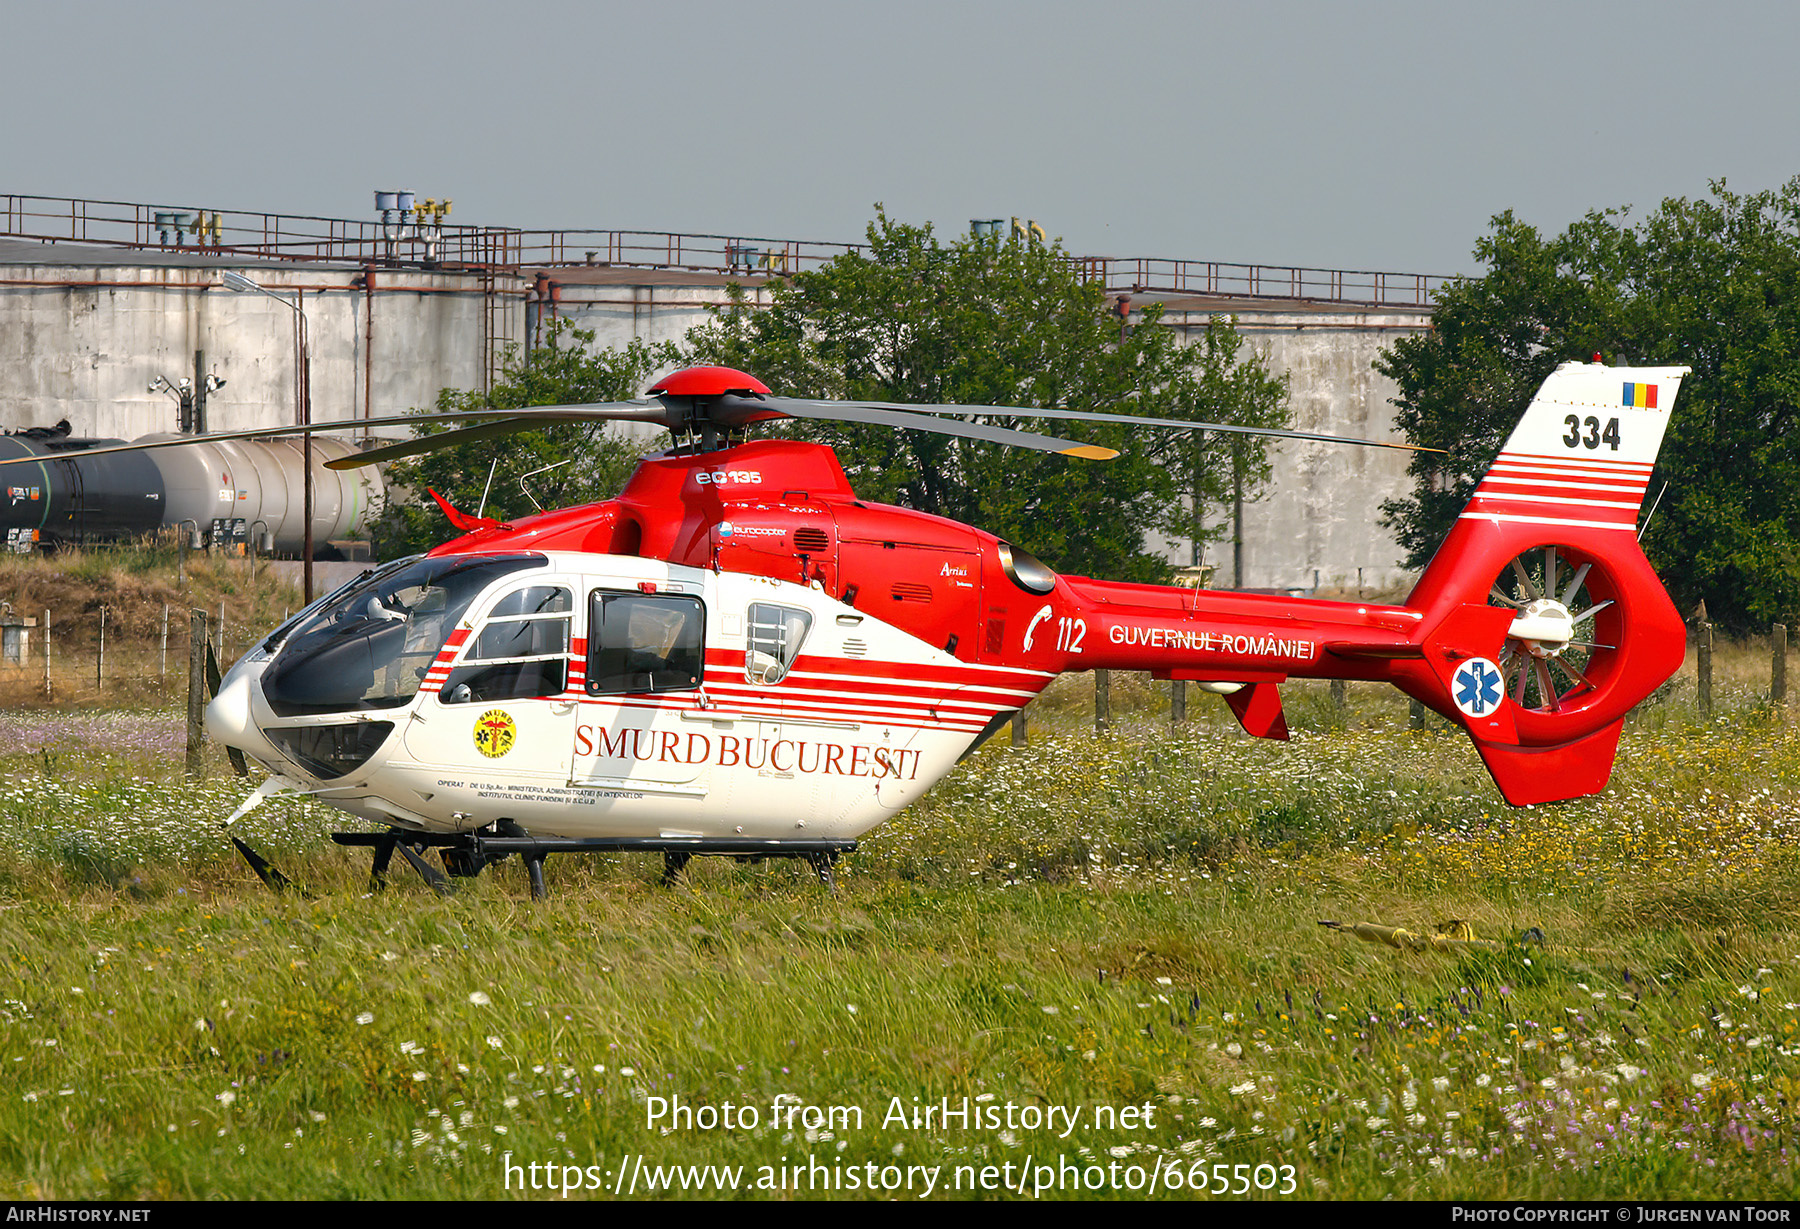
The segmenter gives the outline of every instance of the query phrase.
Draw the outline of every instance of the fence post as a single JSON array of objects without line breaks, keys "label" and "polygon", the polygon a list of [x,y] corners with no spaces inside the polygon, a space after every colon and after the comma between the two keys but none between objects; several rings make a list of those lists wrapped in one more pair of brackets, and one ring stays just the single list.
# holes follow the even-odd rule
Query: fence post
[{"label": "fence post", "polygon": [[1712,681],[1712,667],[1713,629],[1707,618],[1705,603],[1702,598],[1696,611],[1697,629],[1697,685],[1698,704],[1702,716],[1710,716],[1713,708]]},{"label": "fence post", "polygon": [[1110,725],[1110,671],[1106,669],[1094,669],[1095,687],[1095,727],[1097,731],[1105,731]]},{"label": "fence post", "polygon": [[1333,706],[1341,712],[1348,709],[1347,686],[1347,681],[1343,679],[1333,679],[1330,683],[1330,695]]},{"label": "fence post", "polygon": [[163,613],[161,644],[161,651],[159,663],[159,685],[166,677],[170,608],[165,602]]},{"label": "fence post", "polygon": [[1013,713],[1011,720],[1011,745],[1016,748],[1028,745],[1027,720],[1025,710],[1021,708]]},{"label": "fence post", "polygon": [[203,775],[203,746],[204,732],[203,719],[206,687],[205,666],[208,632],[208,616],[205,610],[192,608],[188,680],[186,770],[189,776],[198,777]]},{"label": "fence post", "polygon": [[1171,725],[1179,726],[1187,722],[1187,683],[1183,680],[1174,680],[1171,684],[1171,704],[1170,717]]},{"label": "fence post", "polygon": [[1784,623],[1775,623],[1772,629],[1772,662],[1771,697],[1773,705],[1778,709],[1785,708],[1787,687],[1786,668],[1788,629]]},{"label": "fence post", "polygon": [[1425,707],[1418,699],[1411,699],[1409,707],[1409,728],[1413,730],[1425,730]]},{"label": "fence post", "polygon": [[51,666],[51,648],[50,611],[46,608],[44,612],[44,631],[43,635],[44,651],[44,689],[47,700],[53,698]]},{"label": "fence post", "polygon": [[103,696],[104,688],[104,663],[105,641],[106,607],[102,605],[99,611],[99,631],[96,666],[96,688]]}]

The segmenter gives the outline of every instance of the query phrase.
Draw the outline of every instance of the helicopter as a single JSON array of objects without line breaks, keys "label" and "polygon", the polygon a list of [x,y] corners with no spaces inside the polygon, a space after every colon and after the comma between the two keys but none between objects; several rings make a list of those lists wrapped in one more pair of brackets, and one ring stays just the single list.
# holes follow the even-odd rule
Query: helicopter
[{"label": "helicopter", "polygon": [[[1517,806],[1581,797],[1606,787],[1625,715],[1675,671],[1685,650],[1684,625],[1637,543],[1636,520],[1685,367],[1609,367],[1565,362],[1548,377],[1405,602],[1383,605],[1117,582],[1057,574],[1018,545],[949,519],[859,500],[830,448],[793,439],[747,438],[754,424],[786,418],[880,422],[1105,461],[1111,450],[964,420],[970,415],[1161,422],[1068,410],[816,401],[776,396],[755,377],[723,367],[691,367],[660,380],[641,401],[465,413],[494,419],[332,460],[345,469],[549,423],[596,417],[664,425],[677,445],[643,460],[616,499],[504,521],[461,512],[432,492],[461,535],[424,554],[379,566],[300,611],[229,667],[205,713],[208,732],[271,774],[225,826],[276,793],[308,794],[379,829],[334,834],[340,844],[370,847],[377,883],[397,851],[438,890],[515,854],[527,864],[533,897],[544,895],[542,860],[554,852],[660,850],[671,880],[693,855],[805,858],[829,887],[835,859],[930,788],[1063,672],[1137,670],[1219,694],[1249,735],[1287,739],[1279,688],[1292,678],[1386,681],[1466,731],[1507,803]],[[280,875],[238,842],[265,882]],[[444,873],[421,857],[435,847]]]}]

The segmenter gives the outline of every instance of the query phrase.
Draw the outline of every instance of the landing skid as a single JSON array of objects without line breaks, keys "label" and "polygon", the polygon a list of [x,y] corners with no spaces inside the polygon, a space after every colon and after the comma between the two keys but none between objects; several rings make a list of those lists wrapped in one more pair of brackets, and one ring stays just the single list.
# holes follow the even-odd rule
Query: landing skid
[{"label": "landing skid", "polygon": [[[663,884],[674,885],[693,855],[730,856],[744,863],[777,857],[805,858],[827,890],[835,891],[833,869],[839,856],[857,849],[855,840],[770,841],[739,838],[709,839],[629,838],[546,838],[529,836],[515,825],[503,821],[496,831],[443,834],[390,829],[383,833],[334,833],[331,838],[340,845],[372,847],[371,891],[381,890],[396,849],[434,891],[447,896],[455,891],[454,878],[474,878],[483,869],[516,853],[526,864],[534,901],[546,895],[542,866],[545,857],[553,853],[634,852],[663,852],[664,860]],[[448,875],[437,870],[421,856],[428,848],[438,849]]]}]

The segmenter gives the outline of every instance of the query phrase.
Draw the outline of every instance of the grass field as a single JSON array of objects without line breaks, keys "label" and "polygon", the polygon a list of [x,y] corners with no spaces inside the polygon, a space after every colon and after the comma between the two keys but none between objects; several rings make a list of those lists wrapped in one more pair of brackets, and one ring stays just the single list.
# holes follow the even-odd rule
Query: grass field
[{"label": "grass field", "polygon": [[[1765,652],[1722,653],[1719,712],[1705,721],[1691,707],[1691,675],[1632,720],[1608,794],[1559,808],[1506,809],[1464,739],[1441,728],[1410,732],[1400,698],[1358,686],[1346,714],[1319,689],[1291,689],[1292,744],[1245,739],[1213,702],[1179,735],[1167,730],[1159,688],[1117,679],[1113,732],[1093,733],[1088,678],[1065,679],[1033,709],[1032,745],[1014,751],[1003,736],[843,862],[835,895],[797,866],[697,860],[673,890],[647,856],[551,860],[549,901],[533,904],[516,864],[441,900],[410,874],[370,897],[366,858],[328,844],[333,812],[272,802],[240,825],[311,897],[266,893],[214,830],[246,790],[219,761],[205,782],[180,777],[176,712],[45,710],[7,715],[0,781],[0,1198],[472,1198],[585,1196],[1007,1197],[1300,1198],[1794,1198],[1800,1006],[1800,737],[1767,707]],[[1455,919],[1487,941],[1419,951],[1360,941],[1319,921],[1388,923],[1424,933]]]}]

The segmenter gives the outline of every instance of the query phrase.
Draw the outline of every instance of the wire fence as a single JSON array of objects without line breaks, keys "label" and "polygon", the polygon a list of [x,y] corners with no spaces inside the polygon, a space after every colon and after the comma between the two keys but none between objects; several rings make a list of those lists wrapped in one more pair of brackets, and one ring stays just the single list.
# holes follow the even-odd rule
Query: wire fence
[{"label": "wire fence", "polygon": [[[45,704],[94,707],[152,705],[181,701],[187,695],[192,634],[191,613],[186,607],[165,606],[166,632],[150,644],[106,639],[104,620],[96,631],[59,635],[53,625],[46,634],[44,611],[24,625],[0,623],[0,702],[14,707]],[[213,611],[206,622],[215,658],[226,668],[268,633],[269,629],[230,621]]]}]

